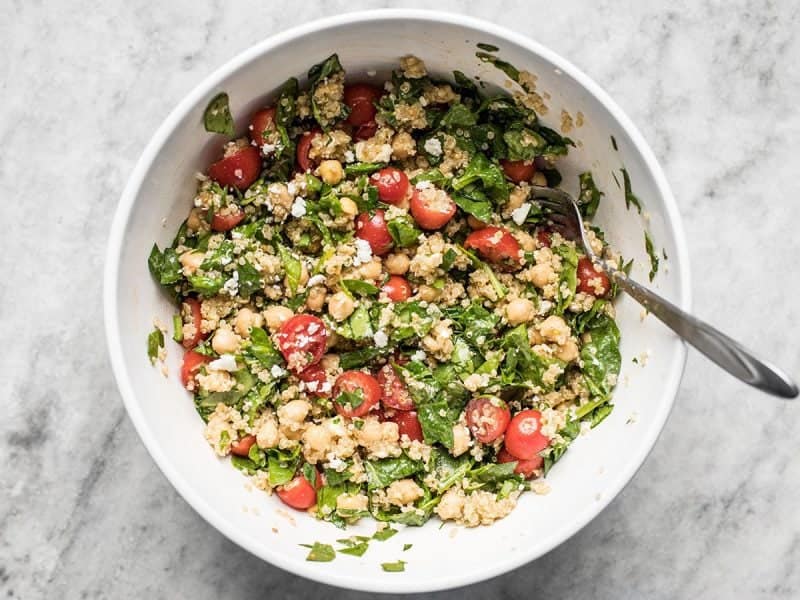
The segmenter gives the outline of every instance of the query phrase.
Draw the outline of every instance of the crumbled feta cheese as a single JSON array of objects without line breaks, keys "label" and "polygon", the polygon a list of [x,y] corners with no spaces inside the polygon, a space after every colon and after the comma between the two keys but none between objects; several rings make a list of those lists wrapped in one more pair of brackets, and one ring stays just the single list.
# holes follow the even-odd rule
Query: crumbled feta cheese
[{"label": "crumbled feta cheese", "polygon": [[233,271],[232,277],[225,282],[222,289],[226,292],[232,297],[236,296],[238,292],[239,282],[239,276],[238,271]]},{"label": "crumbled feta cheese", "polygon": [[298,218],[303,217],[306,213],[306,203],[305,199],[301,197],[297,197],[294,202],[291,209],[291,213],[293,217]]},{"label": "crumbled feta cheese", "polygon": [[324,284],[326,281],[326,277],[321,274],[316,274],[309,278],[307,282],[307,287],[311,287]]},{"label": "crumbled feta cheese", "polygon": [[293,197],[297,195],[297,186],[295,182],[291,181],[287,183],[287,191],[289,195]]},{"label": "crumbled feta cheese", "polygon": [[223,354],[217,359],[209,363],[209,369],[213,370],[233,372],[238,369],[234,355],[230,354]]},{"label": "crumbled feta cheese", "polygon": [[261,146],[261,150],[264,155],[269,155],[273,153],[276,149],[277,145],[273,144],[266,143]]},{"label": "crumbled feta cheese", "polygon": [[423,361],[426,359],[426,355],[424,351],[422,350],[418,350],[411,355],[411,359],[415,361]]},{"label": "crumbled feta cheese", "polygon": [[423,146],[425,151],[431,155],[436,157],[441,156],[443,152],[442,143],[438,138],[434,137],[427,139]]},{"label": "crumbled feta cheese", "polygon": [[285,374],[285,372],[283,368],[282,369],[278,364],[272,366],[270,370],[270,374],[275,378],[281,377],[281,376]]},{"label": "crumbled feta cheese", "polygon": [[332,456],[328,462],[328,466],[332,469],[336,471],[340,471],[344,469],[348,464],[340,458],[336,456]]},{"label": "crumbled feta cheese", "polygon": [[415,184],[415,188],[418,190],[422,190],[431,188],[434,186],[433,185],[430,181],[426,180],[421,180]]},{"label": "crumbled feta cheese", "polygon": [[360,238],[356,238],[354,241],[356,248],[356,254],[353,261],[354,266],[357,266],[368,263],[372,260],[372,251],[369,242]]},{"label": "crumbled feta cheese", "polygon": [[346,150],[344,153],[344,158],[346,163],[351,163],[355,162],[355,156],[352,150]]},{"label": "crumbled feta cheese", "polygon": [[511,212],[511,217],[514,222],[519,226],[523,224],[529,213],[531,208],[531,203],[525,202],[520,206],[516,209]]},{"label": "crumbled feta cheese", "polygon": [[383,348],[387,346],[388,342],[388,337],[386,333],[382,330],[378,330],[373,336],[373,341],[378,348]]}]

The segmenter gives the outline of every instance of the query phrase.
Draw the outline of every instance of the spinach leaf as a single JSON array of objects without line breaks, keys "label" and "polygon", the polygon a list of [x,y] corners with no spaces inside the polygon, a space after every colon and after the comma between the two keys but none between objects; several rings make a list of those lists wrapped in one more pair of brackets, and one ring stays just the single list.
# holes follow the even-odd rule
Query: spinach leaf
[{"label": "spinach leaf", "polygon": [[335,403],[343,407],[348,407],[351,411],[362,405],[364,401],[363,391],[360,389],[349,391],[342,391],[334,400]]},{"label": "spinach leaf", "polygon": [[225,283],[225,278],[222,274],[204,275],[196,274],[188,277],[190,287],[190,291],[196,292],[205,297],[210,297],[216,295],[222,288]]},{"label": "spinach leaf", "polygon": [[300,459],[300,446],[296,446],[292,451],[285,451],[277,449],[271,449],[267,451],[267,465],[269,476],[269,482],[272,487],[285,484],[294,478]]},{"label": "spinach leaf", "polygon": [[275,118],[276,124],[282,127],[287,128],[291,125],[296,115],[296,100],[299,90],[299,84],[297,78],[291,77],[283,84],[276,106],[276,114]]},{"label": "spinach leaf", "polygon": [[491,222],[493,215],[492,205],[484,193],[473,184],[467,187],[460,192],[452,194],[452,198],[457,206],[467,213],[484,222]]},{"label": "spinach leaf", "polygon": [[464,478],[472,465],[472,461],[469,454],[464,454],[458,457],[454,457],[448,452],[436,447],[435,446],[431,452],[429,463],[429,470],[435,479],[437,492],[442,493]]},{"label": "spinach leaf", "polygon": [[346,176],[368,175],[382,169],[386,163],[379,163],[361,162],[359,163],[349,164],[345,166],[344,171]]},{"label": "spinach leaf", "polygon": [[585,172],[579,175],[580,190],[578,196],[578,203],[582,213],[585,218],[592,218],[596,213],[603,193],[597,188],[592,176],[591,172]]},{"label": "spinach leaf", "polygon": [[544,476],[548,473],[552,467],[563,455],[572,441],[580,434],[580,420],[574,419],[566,424],[558,433],[562,439],[551,445],[545,450],[540,453],[544,460],[543,466]]},{"label": "spinach leaf", "polygon": [[159,349],[164,347],[164,336],[162,330],[157,327],[155,327],[153,331],[148,335],[147,342],[147,353],[150,361],[154,366],[159,353]]},{"label": "spinach leaf", "polygon": [[458,103],[451,106],[441,119],[439,125],[444,128],[463,127],[471,127],[477,123],[477,115],[470,110],[466,105]]},{"label": "spinach leaf", "polygon": [[449,185],[449,180],[439,169],[434,168],[424,171],[416,175],[411,179],[411,183],[415,185],[420,182],[425,181],[431,182],[435,186],[443,189]]},{"label": "spinach leaf", "polygon": [[250,338],[249,343],[245,345],[243,351],[244,355],[256,360],[262,366],[266,369],[271,369],[274,365],[283,365],[283,358],[264,329],[257,327],[253,327],[250,332]]},{"label": "spinach leaf", "polygon": [[646,230],[644,233],[645,244],[645,248],[650,260],[649,280],[652,282],[659,268],[659,258],[654,248],[653,242],[648,232]]},{"label": "spinach leaf", "polygon": [[341,285],[348,291],[353,294],[356,294],[362,296],[371,296],[376,295],[380,292],[379,288],[365,281],[359,280],[347,279],[345,280],[341,280]]},{"label": "spinach leaf", "polygon": [[507,158],[511,160],[519,160],[532,161],[537,156],[544,154],[547,147],[547,142],[540,134],[528,128],[521,127],[507,130],[503,135],[503,139],[507,146]]},{"label": "spinach leaf", "polygon": [[543,375],[552,364],[563,364],[558,359],[539,356],[532,349],[528,340],[528,333],[525,325],[519,325],[504,335],[501,341],[501,346],[505,351],[505,356],[500,366],[501,382],[506,385],[512,385],[524,387],[540,386],[545,392],[553,389],[554,383],[546,384],[543,380]]},{"label": "spinach leaf", "polygon": [[388,353],[388,348],[379,348],[371,346],[357,350],[343,353],[339,355],[339,365],[344,370],[350,370],[361,367],[365,365],[381,355]]},{"label": "spinach leaf", "polygon": [[205,394],[197,394],[195,398],[196,407],[202,406],[212,412],[218,403],[222,403],[231,406],[235,405],[253,388],[256,383],[255,377],[246,369],[241,368],[233,374],[237,384],[231,390],[223,392],[213,392]]},{"label": "spinach leaf", "polygon": [[452,180],[452,188],[456,191],[462,190],[472,183],[481,182],[483,188],[492,199],[498,201],[508,196],[508,185],[503,172],[498,165],[492,162],[482,153],[477,153],[472,158],[463,173]]},{"label": "spinach leaf", "polygon": [[482,484],[494,484],[501,483],[508,479],[516,477],[514,471],[517,465],[516,462],[510,462],[506,463],[488,463],[481,466],[468,472],[467,477],[476,482]]},{"label": "spinach leaf", "polygon": [[452,320],[463,337],[473,346],[480,347],[493,338],[500,317],[492,311],[485,308],[480,301],[476,300],[465,309],[458,306],[445,309],[445,314]]},{"label": "spinach leaf", "polygon": [[297,258],[282,244],[278,244],[277,247],[280,258],[282,262],[287,281],[291,294],[294,295],[297,291],[302,272],[302,262]]},{"label": "spinach leaf", "polygon": [[367,476],[367,484],[368,490],[371,490],[388,487],[393,481],[406,478],[419,472],[423,469],[423,464],[419,461],[414,460],[405,455],[392,458],[387,458],[373,461],[369,460],[365,461],[364,465]]},{"label": "spinach leaf", "polygon": [[580,351],[580,358],[583,366],[582,370],[586,384],[593,396],[605,399],[610,398],[621,366],[621,356],[619,348],[620,336],[619,330],[615,322],[605,314],[602,318],[598,317],[599,322],[588,330],[589,341],[585,342]]},{"label": "spinach leaf", "polygon": [[562,267],[559,276],[559,286],[557,292],[557,299],[556,312],[562,315],[572,301],[575,295],[577,287],[577,273],[578,255],[575,247],[563,244],[553,247],[553,251],[561,257],[561,261]]},{"label": "spinach leaf", "polygon": [[162,253],[156,244],[154,244],[148,259],[148,267],[152,275],[161,285],[168,286],[172,285],[180,281],[182,274],[181,267],[175,250],[171,248],[165,248]]},{"label": "spinach leaf", "polygon": [[421,233],[410,218],[402,216],[387,221],[387,227],[395,245],[399,248],[404,248],[412,246],[416,244]]},{"label": "spinach leaf", "polygon": [[308,72],[308,80],[311,90],[312,114],[323,130],[327,131],[333,123],[340,119],[346,118],[349,113],[349,109],[345,103],[340,103],[340,110],[338,114],[334,115],[327,115],[323,113],[315,97],[315,93],[319,85],[333,75],[344,71],[343,70],[337,54],[333,54],[322,62],[314,65]]},{"label": "spinach leaf", "polygon": [[238,280],[238,291],[239,295],[245,298],[262,289],[263,285],[260,273],[251,263],[246,262],[237,266]]},{"label": "spinach leaf", "polygon": [[220,271],[234,260],[234,245],[232,240],[225,239],[214,249],[206,253],[203,261],[200,266],[200,269],[207,272],[212,271]]},{"label": "spinach leaf", "polygon": [[422,306],[418,301],[406,301],[392,304],[392,309],[395,315],[392,324],[393,329],[390,334],[390,339],[393,344],[397,344],[415,337],[424,337],[430,330],[433,324],[433,319],[427,308]]},{"label": "spinach leaf", "polygon": [[539,124],[536,128],[537,133],[548,143],[542,153],[543,155],[558,156],[565,155],[569,152],[567,146],[575,146],[574,142],[569,138],[561,135],[552,129]]},{"label": "spinach leaf", "polygon": [[218,133],[228,135],[233,135],[234,131],[234,123],[229,106],[229,97],[227,93],[221,92],[214,97],[209,103],[204,112],[203,118],[204,126],[207,132]]},{"label": "spinach leaf", "polygon": [[258,469],[254,462],[248,458],[235,455],[231,455],[231,463],[233,467],[249,475],[255,474]]},{"label": "spinach leaf", "polygon": [[476,52],[476,57],[480,59],[481,61],[490,63],[497,68],[505,73],[508,77],[518,83],[520,73],[514,66],[507,62],[502,60],[495,56],[486,52]]},{"label": "spinach leaf", "polygon": [[461,101],[469,107],[480,105],[482,99],[481,94],[475,82],[458,69],[453,72],[454,83],[453,88],[461,97]]},{"label": "spinach leaf", "polygon": [[417,414],[422,430],[425,442],[430,445],[440,443],[452,451],[454,445],[453,428],[458,419],[461,410],[450,407],[446,400],[437,400],[417,405]]}]

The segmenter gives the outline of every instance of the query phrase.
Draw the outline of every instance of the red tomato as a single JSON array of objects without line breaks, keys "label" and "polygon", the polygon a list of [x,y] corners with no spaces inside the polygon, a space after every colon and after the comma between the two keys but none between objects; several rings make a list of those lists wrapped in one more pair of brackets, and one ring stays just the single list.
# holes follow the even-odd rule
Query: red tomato
[{"label": "red tomato", "polygon": [[317,364],[325,352],[328,334],[325,325],[322,320],[315,316],[306,314],[298,314],[287,320],[281,327],[276,336],[279,349],[286,360],[288,368],[294,372],[300,372],[310,365]]},{"label": "red tomato", "polygon": [[299,169],[303,172],[307,172],[313,168],[313,162],[308,156],[312,143],[313,139],[323,134],[319,128],[303,133],[297,143],[296,154],[296,158]]},{"label": "red tomato", "polygon": [[579,259],[577,267],[577,279],[578,277],[577,291],[600,297],[605,296],[608,292],[610,288],[610,282],[608,277],[603,271],[596,269],[591,260],[586,255]]},{"label": "red tomato", "polygon": [[261,168],[261,160],[260,151],[255,147],[248,145],[238,147],[231,153],[211,165],[208,169],[209,177],[223,186],[231,186],[244,191],[258,178]]},{"label": "red tomato", "polygon": [[365,83],[357,83],[344,86],[344,103],[350,107],[359,102],[367,102],[372,103],[378,101],[382,95],[382,91],[380,87]]},{"label": "red tomato", "polygon": [[531,478],[536,470],[541,468],[545,459],[538,455],[530,460],[522,460],[517,458],[512,455],[503,447],[497,454],[497,459],[499,463],[518,462],[513,472],[523,475],[526,479]]},{"label": "red tomato", "polygon": [[552,242],[552,237],[550,231],[543,229],[539,229],[536,235],[537,240],[540,245],[544,247],[550,247]]},{"label": "red tomato", "polygon": [[499,399],[484,398],[473,399],[466,405],[466,414],[467,424],[473,435],[480,443],[490,444],[503,435],[507,428],[511,419],[510,411],[506,403]]},{"label": "red tomato", "polygon": [[376,187],[381,201],[389,204],[398,205],[404,201],[409,187],[409,181],[407,175],[402,171],[393,167],[386,167],[370,176],[370,183]]},{"label": "red tomato", "polygon": [[[315,487],[307,480],[303,474],[298,474],[292,480],[285,484],[276,488],[276,493],[281,500],[290,507],[300,510],[305,510],[311,508],[316,503],[317,497],[317,493]],[[317,476],[317,488],[321,487],[321,477]]]},{"label": "red tomato", "polygon": [[377,378],[381,391],[381,404],[386,408],[390,408],[402,411],[407,411],[414,408],[414,402],[405,384],[402,379],[397,373],[391,363],[387,363],[378,371]]},{"label": "red tomato", "polygon": [[358,127],[355,132],[353,137],[357,140],[365,140],[370,138],[374,136],[378,128],[377,124],[374,120],[363,124]]},{"label": "red tomato", "polygon": [[316,397],[329,397],[331,393],[331,385],[328,380],[325,370],[320,365],[311,365],[297,375],[300,380],[304,382],[304,388],[307,393]]},{"label": "red tomato", "polygon": [[405,410],[397,410],[388,420],[397,423],[400,437],[405,434],[412,440],[423,441],[424,438],[421,426],[417,416],[417,412],[413,410],[403,411]]},{"label": "red tomato", "polygon": [[500,164],[506,176],[515,183],[520,183],[524,181],[529,181],[535,173],[535,167],[532,161],[525,161],[519,160],[515,161],[507,160],[500,160]]},{"label": "red tomato", "polygon": [[184,335],[182,343],[183,347],[187,349],[194,348],[204,337],[201,331],[202,316],[201,311],[201,302],[194,298],[185,298],[182,304],[188,306],[191,314],[191,320],[194,327],[194,334],[191,338]]},{"label": "red tomato", "polygon": [[184,355],[181,371],[181,380],[184,386],[188,389],[192,389],[194,386],[194,378],[197,372],[203,364],[210,362],[210,357],[201,354],[193,350],[189,350]]},{"label": "red tomato", "polygon": [[449,222],[456,213],[457,207],[455,203],[445,191],[434,188],[428,188],[421,190],[414,188],[410,204],[410,210],[412,215],[421,228],[428,230],[440,229]]},{"label": "red tomato", "polygon": [[211,228],[215,231],[220,232],[229,231],[239,224],[245,217],[244,210],[238,209],[238,212],[222,215],[214,214],[212,218]]},{"label": "red tomato", "polygon": [[412,294],[411,286],[407,280],[404,277],[396,275],[391,275],[381,289],[393,302],[402,302],[407,300]]},{"label": "red tomato", "polygon": [[368,213],[363,213],[358,216],[356,220],[356,236],[361,239],[366,240],[370,245],[373,254],[380,256],[386,254],[391,248],[393,244],[393,240],[389,231],[384,217],[385,211],[381,209],[377,209],[371,217]]},{"label": "red tomato", "polygon": [[541,413],[536,410],[528,409],[515,414],[506,430],[504,444],[506,450],[516,458],[524,460],[534,460],[538,453],[548,446],[550,440],[540,432]]},{"label": "red tomato", "polygon": [[256,436],[252,435],[247,435],[242,438],[231,443],[231,452],[236,455],[244,457],[247,457],[250,449],[256,441]]},{"label": "red tomato", "polygon": [[351,107],[351,111],[348,117],[347,122],[355,126],[360,126],[371,121],[373,121],[377,111],[376,108],[372,103],[364,101],[358,101]]},{"label": "red tomato", "polygon": [[276,111],[275,107],[267,107],[258,111],[252,116],[249,128],[251,138],[259,148],[267,142],[262,135],[267,131],[271,131],[275,129],[274,123]]},{"label": "red tomato", "polygon": [[[339,376],[333,389],[334,407],[339,415],[350,418],[365,416],[372,408],[377,406],[381,397],[381,387],[375,377],[362,371],[352,370],[343,373]],[[345,392],[360,394],[361,403],[356,406],[349,404],[341,404],[336,400]]]},{"label": "red tomato", "polygon": [[512,234],[505,229],[493,226],[489,226],[472,232],[465,240],[465,247],[477,249],[481,256],[492,263],[509,267],[519,266],[521,249],[519,244]]}]

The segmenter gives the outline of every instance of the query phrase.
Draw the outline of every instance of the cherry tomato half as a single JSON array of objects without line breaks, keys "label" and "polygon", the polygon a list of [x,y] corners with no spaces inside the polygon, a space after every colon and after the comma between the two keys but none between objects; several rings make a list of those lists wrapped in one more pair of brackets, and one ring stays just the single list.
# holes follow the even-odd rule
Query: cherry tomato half
[{"label": "cherry tomato half", "polygon": [[252,146],[237,146],[236,149],[227,153],[223,158],[208,167],[208,176],[222,186],[231,186],[244,191],[258,178],[261,168],[261,158],[259,149]]},{"label": "cherry tomato half", "polygon": [[506,431],[504,443],[506,450],[516,458],[524,460],[534,460],[537,455],[549,445],[549,439],[540,432],[541,412],[529,408],[514,415]]},{"label": "cherry tomato half", "polygon": [[381,291],[385,293],[388,298],[394,302],[404,302],[411,296],[412,292],[411,286],[407,279],[401,276],[395,275],[391,275],[381,289]]},{"label": "cherry tomato half", "polygon": [[458,207],[445,191],[432,187],[420,190],[415,188],[413,192],[410,204],[410,210],[412,215],[421,228],[428,230],[434,230],[442,228],[452,219]]},{"label": "cherry tomato half", "polygon": [[294,372],[300,372],[310,365],[318,363],[325,352],[328,334],[325,325],[322,320],[315,316],[306,314],[298,314],[287,320],[281,327],[276,336],[279,349],[287,362],[288,368]]},{"label": "cherry tomato half", "polygon": [[392,416],[387,419],[398,424],[399,436],[406,435],[412,440],[423,441],[424,438],[421,425],[418,418],[416,410],[396,410]]},{"label": "cherry tomato half", "polygon": [[467,424],[474,437],[481,443],[488,444],[493,442],[504,434],[512,418],[507,404],[498,398],[474,398],[466,405],[466,414]]},{"label": "cherry tomato half", "polygon": [[240,439],[232,442],[230,447],[232,453],[238,456],[247,457],[251,448],[256,441],[256,436],[252,435],[246,435]]},{"label": "cherry tomato half", "polygon": [[610,282],[608,276],[602,271],[596,268],[589,257],[584,256],[579,259],[577,267],[577,275],[578,281],[577,290],[581,292],[599,297],[605,296],[608,292],[610,288]]},{"label": "cherry tomato half", "polygon": [[236,212],[223,215],[217,214],[213,214],[211,225],[212,230],[219,232],[229,231],[238,225],[245,218],[245,214],[242,209],[238,208]]},{"label": "cherry tomato half", "polygon": [[301,172],[306,172],[312,169],[315,163],[309,158],[309,153],[313,140],[322,134],[321,130],[316,129],[303,133],[297,143],[296,154],[297,163]]},{"label": "cherry tomato half", "polygon": [[393,167],[386,167],[370,175],[370,183],[378,189],[378,194],[381,201],[389,204],[398,205],[404,201],[409,187],[409,180],[406,174],[402,171]]},{"label": "cherry tomato half", "polygon": [[[281,500],[287,505],[298,510],[306,510],[312,507],[316,503],[317,497],[317,492],[315,488],[301,472],[287,483],[276,488],[276,493]],[[321,487],[321,476],[316,476],[317,488]]]},{"label": "cherry tomato half", "polygon": [[521,250],[520,245],[510,232],[503,228],[489,226],[469,233],[465,241],[465,247],[477,249],[482,257],[495,264],[507,267],[515,267],[519,265]]},{"label": "cherry tomato half", "polygon": [[374,120],[377,111],[374,103],[378,101],[382,93],[381,89],[373,85],[361,83],[345,86],[344,92],[344,102],[351,109],[348,117],[347,122],[355,126],[360,126]]},{"label": "cherry tomato half", "polygon": [[540,246],[545,247],[550,247],[552,242],[552,235],[550,231],[545,229],[538,229],[536,236],[537,240]]},{"label": "cherry tomato half", "polygon": [[389,408],[401,411],[407,411],[414,408],[414,402],[405,384],[391,363],[387,363],[378,371],[377,378],[381,391],[381,403],[385,408]]},{"label": "cherry tomato half", "polygon": [[183,347],[187,349],[194,348],[204,337],[201,330],[202,317],[200,301],[195,298],[185,298],[182,303],[182,312],[186,311],[187,307],[190,314],[192,324],[194,327],[194,333],[190,338],[184,334],[182,342]]},{"label": "cherry tomato half", "polygon": [[391,248],[393,244],[393,240],[389,231],[385,218],[385,211],[381,209],[376,209],[372,215],[368,213],[363,213],[358,216],[356,220],[356,236],[368,242],[373,254],[379,256],[386,254]]},{"label": "cherry tomato half", "polygon": [[500,160],[500,164],[507,178],[516,183],[520,183],[524,181],[529,181],[535,173],[535,167],[533,161],[525,161],[519,160],[515,161],[509,160]]},{"label": "cherry tomato half", "polygon": [[374,136],[378,128],[377,123],[373,120],[358,126],[353,136],[357,140],[366,140]]},{"label": "cherry tomato half", "polygon": [[249,128],[251,138],[260,149],[268,141],[264,139],[264,134],[268,131],[273,131],[275,127],[274,123],[276,111],[275,107],[269,107],[258,110],[252,117]]},{"label": "cherry tomato half", "polygon": [[181,370],[181,380],[183,385],[188,389],[192,389],[194,386],[194,378],[197,372],[203,364],[210,362],[211,358],[194,351],[195,350],[189,350],[184,355]]},{"label": "cherry tomato half", "polygon": [[297,375],[300,380],[304,383],[303,388],[309,394],[315,397],[330,397],[332,386],[328,380],[326,372],[319,364],[311,365]]},{"label": "cherry tomato half", "polygon": [[504,447],[497,454],[497,461],[500,463],[517,462],[514,472],[522,475],[527,479],[531,478],[534,474],[536,470],[541,468],[545,459],[538,455],[530,460],[525,460],[519,459],[510,454]]},{"label": "cherry tomato half", "polygon": [[[352,370],[343,373],[339,376],[334,387],[332,395],[336,411],[339,415],[350,418],[364,416],[374,407],[378,406],[381,396],[381,387],[375,377],[362,371]],[[343,394],[350,396],[350,402],[344,402]]]}]

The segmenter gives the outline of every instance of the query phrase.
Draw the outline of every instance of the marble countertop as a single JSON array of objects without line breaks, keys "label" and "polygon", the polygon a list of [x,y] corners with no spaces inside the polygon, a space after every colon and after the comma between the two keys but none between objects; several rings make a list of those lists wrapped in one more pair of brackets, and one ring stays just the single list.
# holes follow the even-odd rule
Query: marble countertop
[{"label": "marble countertop", "polygon": [[[181,499],[148,456],[125,413],[106,358],[101,312],[102,265],[109,225],[124,183],[149,137],[171,108],[214,68],[258,40],[290,26],[343,11],[387,6],[387,2],[196,2],[23,2],[9,0],[0,28],[4,56],[0,63],[0,131],[5,144],[0,161],[1,270],[9,277],[0,291],[0,338],[7,341],[1,374],[5,415],[0,421],[0,596],[11,598],[256,598],[367,598],[303,580],[259,561],[216,532]],[[576,1],[552,3],[507,0],[501,3],[442,0],[437,8],[480,16],[534,37],[575,63],[608,90],[641,129],[659,157],[677,198],[689,239],[696,312],[799,375],[798,310],[800,238],[791,222],[800,192],[800,112],[796,109],[800,90],[800,8],[793,0],[709,2]],[[779,402],[747,389],[693,353],[672,415],[656,447],[632,483],[595,521],[548,555],[508,575],[436,598],[775,598],[800,596],[800,470],[796,438],[800,405]]]}]

